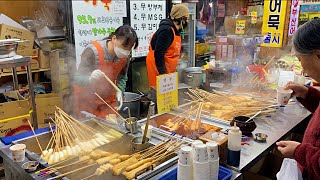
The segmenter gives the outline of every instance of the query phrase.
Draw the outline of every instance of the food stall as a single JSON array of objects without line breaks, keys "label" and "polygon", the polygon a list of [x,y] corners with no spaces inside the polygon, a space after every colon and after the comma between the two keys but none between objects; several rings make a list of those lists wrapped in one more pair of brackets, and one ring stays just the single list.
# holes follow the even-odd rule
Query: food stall
[{"label": "food stall", "polygon": [[[250,179],[245,175],[254,168],[275,148],[276,142],[286,139],[301,125],[307,122],[311,115],[295,98],[289,99],[292,95],[277,89],[290,81],[311,85],[314,81],[305,77],[299,62],[291,52],[290,42],[293,32],[299,26],[287,23],[300,16],[287,13],[297,9],[294,2],[282,2],[276,15],[280,16],[277,30],[269,26],[270,7],[263,1],[242,1],[236,2],[203,0],[175,1],[131,1],[127,0],[110,7],[104,2],[96,6],[90,1],[65,1],[66,25],[67,41],[74,44],[72,63],[66,61],[70,58],[64,49],[47,52],[51,63],[52,75],[58,75],[57,81],[52,78],[53,86],[60,86],[52,89],[64,103],[51,104],[50,112],[44,112],[46,119],[32,119],[35,125],[31,125],[30,117],[24,120],[28,127],[28,131],[14,136],[3,137],[0,151],[6,179],[123,179],[152,179],[156,180],[175,179]],[[82,112],[83,118],[75,118],[69,108],[70,101],[69,94],[71,86],[63,86],[64,78],[71,76],[67,70],[71,63],[73,68],[79,64],[81,53],[89,41],[107,36],[117,27],[128,22],[137,32],[140,46],[132,54],[133,61],[129,68],[129,80],[124,97],[123,107],[119,112],[113,109],[113,113],[101,118],[87,112]],[[157,30],[157,24],[152,24],[148,30],[142,29],[148,23],[154,23],[157,19],[142,21],[136,17],[165,17],[174,3],[186,3],[190,11],[189,27],[182,42],[183,47],[176,73],[159,76],[157,87],[150,92],[147,86],[145,60],[151,35]],[[47,38],[50,48],[54,47],[60,39]],[[103,13],[107,7],[111,8],[107,17],[98,17],[98,13]],[[315,19],[317,13],[300,11]],[[97,93],[93,92],[103,103],[109,106]],[[155,8],[147,13],[140,8]],[[87,6],[86,15],[81,7]],[[28,71],[28,80],[33,75]],[[32,103],[33,107],[37,104],[38,108],[40,103]],[[36,127],[40,120],[41,128]],[[15,80],[18,75],[13,71]],[[33,96],[33,88],[29,88]],[[104,30],[105,25],[111,26]],[[308,5],[304,2],[301,7]],[[33,115],[37,117],[36,110]]]}]

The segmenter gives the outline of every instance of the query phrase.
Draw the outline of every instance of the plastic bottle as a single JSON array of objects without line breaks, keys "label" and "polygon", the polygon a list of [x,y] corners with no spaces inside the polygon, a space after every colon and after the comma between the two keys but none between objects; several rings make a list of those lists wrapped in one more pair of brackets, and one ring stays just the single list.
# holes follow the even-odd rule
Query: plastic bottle
[{"label": "plastic bottle", "polygon": [[241,141],[242,133],[239,128],[239,127],[236,126],[236,124],[235,122],[233,128],[232,126],[228,133],[228,152],[227,163],[232,166],[236,166],[235,167],[239,166],[240,162],[241,143]]}]

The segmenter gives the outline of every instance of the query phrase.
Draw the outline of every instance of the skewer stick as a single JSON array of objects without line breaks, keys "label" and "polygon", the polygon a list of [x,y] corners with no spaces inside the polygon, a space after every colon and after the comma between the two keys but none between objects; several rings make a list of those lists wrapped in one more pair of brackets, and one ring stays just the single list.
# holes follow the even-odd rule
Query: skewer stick
[{"label": "skewer stick", "polygon": [[42,154],[43,150],[39,142],[38,137],[37,137],[33,127],[30,122],[28,118],[27,120],[29,125],[33,133],[39,147],[41,151]]},{"label": "skewer stick", "polygon": [[109,77],[104,74],[105,79],[110,83],[117,92],[122,92],[112,81],[108,78]]},{"label": "skewer stick", "polygon": [[93,174],[89,176],[82,179],[80,180],[86,180],[91,178],[97,175],[95,174]]},{"label": "skewer stick", "polygon": [[126,119],[122,117],[115,109],[110,106],[112,105],[110,105],[100,96],[95,92],[91,90],[99,99],[103,102],[111,109],[113,110],[111,111],[113,111],[123,120],[124,120]]},{"label": "skewer stick", "polygon": [[96,165],[96,163],[94,163],[89,165],[73,170],[68,172],[54,177],[48,179],[46,180],[51,180],[55,179],[68,175],[76,172],[81,170],[85,169],[94,165]]}]

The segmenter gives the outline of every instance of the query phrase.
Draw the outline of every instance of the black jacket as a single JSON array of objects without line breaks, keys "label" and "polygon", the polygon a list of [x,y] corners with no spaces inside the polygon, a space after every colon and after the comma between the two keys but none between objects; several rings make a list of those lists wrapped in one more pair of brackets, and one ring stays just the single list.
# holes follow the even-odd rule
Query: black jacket
[{"label": "black jacket", "polygon": [[154,52],[155,61],[159,74],[166,74],[165,60],[164,57],[165,53],[172,43],[174,39],[174,34],[172,30],[172,26],[174,29],[176,34],[180,36],[180,33],[176,28],[172,20],[170,19],[165,19],[160,22],[159,29],[156,31],[151,40],[151,47]]}]

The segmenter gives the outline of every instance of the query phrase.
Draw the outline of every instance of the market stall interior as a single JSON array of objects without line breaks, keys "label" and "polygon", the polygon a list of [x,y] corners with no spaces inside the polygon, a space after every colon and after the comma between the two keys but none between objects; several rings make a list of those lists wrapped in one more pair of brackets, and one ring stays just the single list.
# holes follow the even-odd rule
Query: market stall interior
[{"label": "market stall interior", "polygon": [[[284,158],[275,147],[277,142],[286,139],[300,142],[312,113],[299,104],[299,98],[295,98],[296,92],[285,88],[288,82],[318,88],[319,83],[306,74],[292,47],[293,35],[300,25],[320,17],[320,1],[289,1],[241,0],[237,1],[217,0],[163,0],[141,1],[137,0],[109,1],[83,0],[43,1],[0,1],[0,155],[3,162],[0,166],[0,175],[9,180],[32,179],[40,180],[47,179],[149,179],[154,180],[181,179],[185,180],[276,179]],[[147,62],[155,66],[152,70],[157,74],[155,86],[149,88]],[[152,40],[155,34],[159,37],[164,31],[171,43]],[[82,88],[78,93],[74,93],[80,83]],[[150,48],[154,56],[147,58]],[[170,47],[160,47],[168,43]],[[80,97],[86,101],[76,101]]]}]

